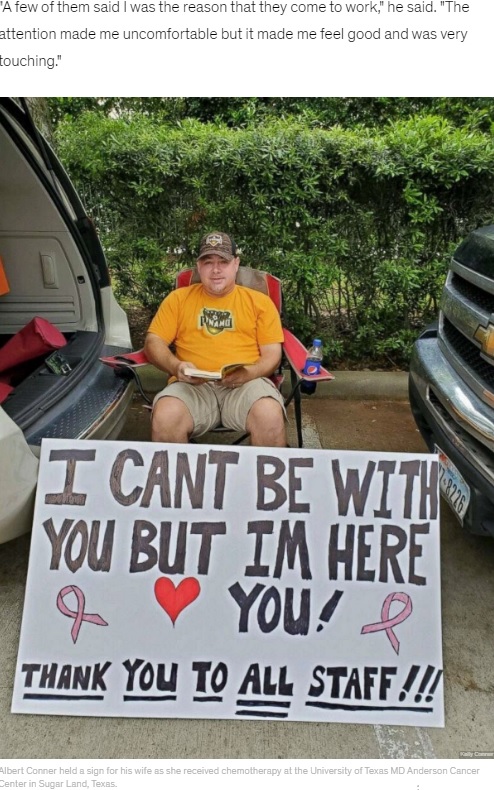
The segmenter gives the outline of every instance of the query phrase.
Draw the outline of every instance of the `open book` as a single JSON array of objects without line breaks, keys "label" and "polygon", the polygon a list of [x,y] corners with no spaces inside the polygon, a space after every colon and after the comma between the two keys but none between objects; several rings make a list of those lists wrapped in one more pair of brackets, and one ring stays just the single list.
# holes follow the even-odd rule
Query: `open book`
[{"label": "open book", "polygon": [[188,376],[213,380],[219,380],[237,368],[247,366],[253,363],[233,363],[222,366],[219,371],[208,371],[190,367],[184,368],[183,373]]}]

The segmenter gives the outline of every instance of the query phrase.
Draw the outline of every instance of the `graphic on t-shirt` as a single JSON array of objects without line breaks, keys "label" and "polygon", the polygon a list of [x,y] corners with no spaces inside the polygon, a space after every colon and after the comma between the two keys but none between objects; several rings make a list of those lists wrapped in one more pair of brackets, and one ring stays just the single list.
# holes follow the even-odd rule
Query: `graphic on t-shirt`
[{"label": "graphic on t-shirt", "polygon": [[203,308],[199,316],[199,327],[205,327],[208,333],[215,335],[219,334],[225,330],[232,330],[234,327],[234,322],[232,313],[228,310],[220,310],[208,308]]}]

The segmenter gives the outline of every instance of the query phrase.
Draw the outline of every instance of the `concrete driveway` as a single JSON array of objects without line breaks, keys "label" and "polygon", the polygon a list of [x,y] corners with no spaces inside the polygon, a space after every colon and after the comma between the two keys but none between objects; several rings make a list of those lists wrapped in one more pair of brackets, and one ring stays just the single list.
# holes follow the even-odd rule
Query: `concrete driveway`
[{"label": "concrete driveway", "polygon": [[[466,536],[444,504],[441,523],[443,633],[446,727],[439,729],[267,721],[132,719],[113,719],[12,715],[10,706],[29,552],[29,535],[0,547],[0,700],[0,758],[291,758],[295,759],[354,758],[458,758],[460,751],[494,751],[494,622],[494,541]],[[307,447],[415,452],[426,450],[410,414],[403,377],[377,387],[375,375],[347,374],[347,388],[341,382],[331,390],[331,398],[317,396],[304,402],[304,434]],[[149,415],[136,399],[122,438],[146,441],[149,437]]]}]

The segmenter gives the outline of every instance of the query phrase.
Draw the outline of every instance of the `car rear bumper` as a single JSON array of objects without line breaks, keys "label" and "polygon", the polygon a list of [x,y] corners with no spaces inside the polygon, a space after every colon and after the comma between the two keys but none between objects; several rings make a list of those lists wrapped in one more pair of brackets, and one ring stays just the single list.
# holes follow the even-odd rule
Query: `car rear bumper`
[{"label": "car rear bumper", "polygon": [[[134,390],[134,381],[125,375],[119,375],[98,360],[91,367],[86,376],[63,398],[37,420],[35,424],[24,431],[28,444],[34,446],[39,446],[43,438],[112,439],[117,438],[124,421]],[[110,353],[120,353],[121,349],[115,351],[114,347],[105,346],[102,351],[105,355],[110,348]]]}]

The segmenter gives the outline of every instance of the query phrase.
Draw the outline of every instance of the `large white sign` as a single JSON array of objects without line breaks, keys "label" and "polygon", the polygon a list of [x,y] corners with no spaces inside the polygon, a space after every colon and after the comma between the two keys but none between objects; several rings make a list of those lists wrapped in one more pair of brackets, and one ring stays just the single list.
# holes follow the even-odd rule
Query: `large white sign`
[{"label": "large white sign", "polygon": [[107,716],[270,719],[443,726],[438,499],[438,466],[436,456],[214,446],[52,440],[43,442],[26,595],[13,698],[12,712]]}]

